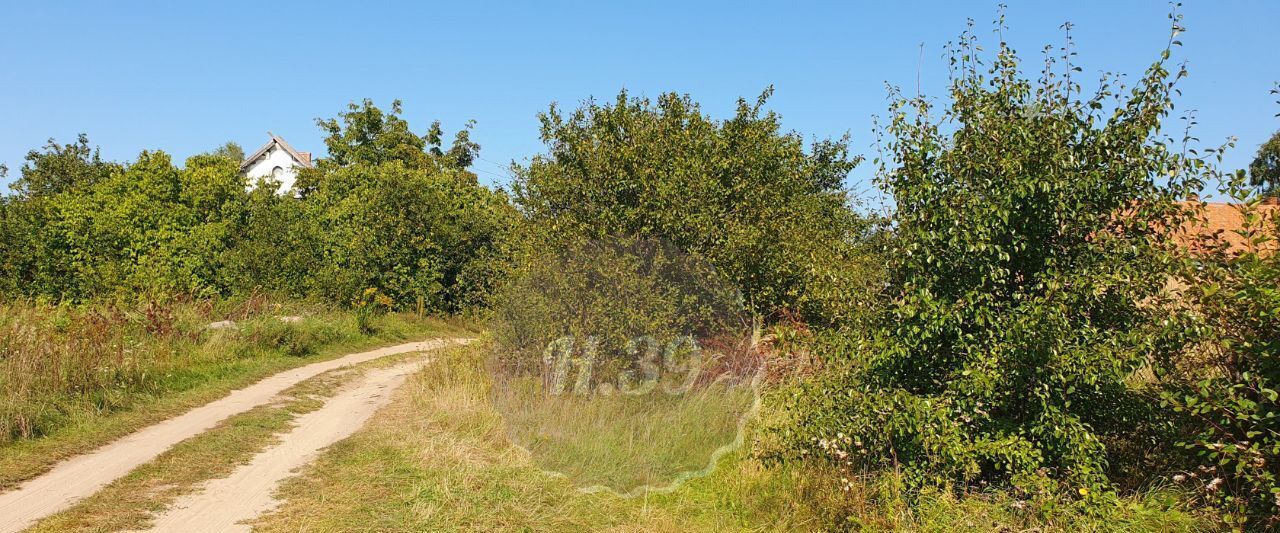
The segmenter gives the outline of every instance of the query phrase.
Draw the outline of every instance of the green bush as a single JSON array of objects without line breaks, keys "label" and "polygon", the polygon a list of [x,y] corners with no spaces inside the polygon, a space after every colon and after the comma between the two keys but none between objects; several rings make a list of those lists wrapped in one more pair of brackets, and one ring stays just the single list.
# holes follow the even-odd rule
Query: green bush
[{"label": "green bush", "polygon": [[1180,349],[1180,332],[1164,299],[1167,279],[1174,270],[1172,233],[1188,216],[1177,200],[1196,190],[1211,173],[1207,161],[1171,148],[1160,127],[1173,106],[1174,82],[1184,74],[1167,71],[1169,50],[1127,91],[1106,78],[1093,96],[1083,96],[1070,61],[1049,63],[1037,83],[1021,76],[1017,54],[1002,42],[990,63],[982,56],[970,28],[953,51],[954,74],[947,107],[937,111],[928,98],[895,96],[882,137],[886,148],[880,182],[896,203],[890,259],[890,300],[875,329],[835,346],[826,356],[857,360],[798,397],[799,420],[791,435],[795,449],[851,467],[901,470],[909,487],[940,486],[962,491],[1000,485],[1029,493],[1096,495],[1110,490],[1117,442],[1153,443],[1172,428],[1154,404],[1155,390],[1147,379],[1152,361],[1166,359]]},{"label": "green bush", "polygon": [[451,148],[442,148],[438,123],[422,136],[411,133],[396,101],[387,114],[367,100],[332,119],[320,121],[331,156],[300,173],[296,196],[276,196],[270,186],[248,191],[232,146],[189,158],[181,169],[163,152],[144,152],[127,164],[102,162],[83,135],[75,144],[59,145],[51,140],[43,151],[31,151],[14,186],[17,194],[0,200],[0,296],[38,296],[82,302],[101,298],[135,299],[184,294],[198,298],[266,293],[293,298],[315,297],[343,304],[370,286],[391,297],[396,308],[424,307],[424,311],[453,313],[484,306],[494,282],[489,274],[504,272],[507,256],[499,242],[517,216],[504,194],[484,188],[467,169],[479,151],[466,129],[458,134]]},{"label": "green bush", "polygon": [[342,337],[339,332],[327,324],[306,321],[296,322],[286,322],[274,317],[265,317],[242,325],[241,336],[249,340],[249,346],[258,351],[276,351],[292,357],[303,357],[313,355],[317,348],[332,343]]},{"label": "green bush", "polygon": [[1280,221],[1275,210],[1264,211],[1259,207],[1260,197],[1247,197],[1242,188],[1235,188],[1233,196],[1241,200],[1243,248],[1230,248],[1220,236],[1210,237],[1205,254],[1191,257],[1182,279],[1193,318],[1187,325],[1193,341],[1176,363],[1196,362],[1191,369],[1166,367],[1168,388],[1162,396],[1169,407],[1191,418],[1181,445],[1193,455],[1193,467],[1176,478],[1228,512],[1223,516],[1230,525],[1272,529],[1280,525],[1280,389],[1280,254],[1275,254]]},{"label": "green bush", "polygon": [[743,314],[738,291],[701,257],[688,255],[667,244],[648,239],[617,238],[605,241],[580,241],[555,250],[547,250],[526,259],[499,292],[489,321],[498,369],[511,374],[541,373],[547,348],[560,338],[593,339],[599,358],[593,375],[607,382],[629,368],[641,357],[626,354],[651,347],[630,343],[645,336],[663,345],[688,335],[703,344],[733,335],[740,339],[747,335],[747,322]]},{"label": "green bush", "polygon": [[848,155],[848,139],[817,141],[807,149],[800,134],[783,132],[778,114],[762,111],[771,89],[754,102],[739,100],[735,114],[727,120],[711,119],[687,96],[665,93],[653,101],[620,93],[612,104],[587,103],[566,116],[555,106],[540,116],[547,153],[535,157],[527,167],[516,169],[515,200],[533,227],[523,238],[537,247],[554,247],[560,239],[602,239],[618,234],[659,239],[683,251],[704,256],[740,289],[750,308],[760,316],[783,310],[800,311],[807,321],[827,324],[847,321],[860,312],[875,284],[877,264],[866,241],[876,228],[871,219],[852,212],[842,181],[861,159]]}]

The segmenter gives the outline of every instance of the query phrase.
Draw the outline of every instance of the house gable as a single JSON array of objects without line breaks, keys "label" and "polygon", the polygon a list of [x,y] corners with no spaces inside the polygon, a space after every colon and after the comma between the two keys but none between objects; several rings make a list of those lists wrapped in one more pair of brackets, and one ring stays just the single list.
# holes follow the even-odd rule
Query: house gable
[{"label": "house gable", "polygon": [[244,160],[241,165],[241,171],[249,181],[249,188],[254,188],[261,178],[273,178],[279,182],[278,193],[285,193],[293,189],[299,169],[313,167],[310,152],[299,152],[280,137],[268,132],[270,140]]}]

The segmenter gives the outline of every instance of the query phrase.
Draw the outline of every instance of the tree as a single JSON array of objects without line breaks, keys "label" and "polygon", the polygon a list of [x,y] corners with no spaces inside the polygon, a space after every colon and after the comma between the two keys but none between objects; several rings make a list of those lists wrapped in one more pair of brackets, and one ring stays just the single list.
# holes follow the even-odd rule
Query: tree
[{"label": "tree", "polygon": [[1082,95],[1068,47],[1061,61],[1049,60],[1037,83],[1022,77],[1017,54],[1002,41],[992,61],[982,57],[971,27],[952,51],[953,76],[946,106],[938,111],[929,98],[892,95],[880,183],[895,200],[895,237],[890,246],[890,300],[877,328],[838,347],[859,364],[811,389],[798,426],[796,446],[855,468],[889,468],[901,471],[911,488],[933,485],[962,490],[996,484],[1031,492],[1067,490],[1081,495],[1109,489],[1117,452],[1124,447],[1152,448],[1170,423],[1134,375],[1179,352],[1182,327],[1164,297],[1177,252],[1172,234],[1190,215],[1179,203],[1213,175],[1208,162],[1161,132],[1162,122],[1173,107],[1174,83],[1186,73],[1168,71],[1169,48],[1129,90],[1104,77],[1094,95]]},{"label": "tree", "polygon": [[314,267],[315,284],[323,296],[338,301],[348,299],[371,287],[388,296],[400,307],[413,307],[420,297],[429,310],[459,311],[483,299],[484,285],[472,285],[482,280],[465,280],[464,273],[476,267],[475,262],[493,260],[497,240],[511,216],[505,197],[479,186],[474,177],[462,170],[435,171],[409,168],[397,160],[376,165],[359,164],[336,170],[324,178],[322,186],[306,199],[308,214],[319,227],[325,228],[322,239],[325,261]]},{"label": "tree", "polygon": [[317,119],[317,124],[327,135],[324,141],[328,150],[328,157],[321,159],[314,169],[302,169],[295,186],[304,196],[317,187],[319,180],[340,168],[360,164],[372,166],[396,160],[411,169],[467,169],[478,154],[480,146],[471,140],[469,133],[475,121],[469,121],[464,129],[458,132],[451,148],[445,152],[442,148],[443,131],[438,121],[434,122],[426,135],[420,136],[412,132],[407,121],[402,117],[403,109],[399,99],[392,102],[390,112],[383,111],[367,98],[359,104],[350,103],[346,111],[331,119]]},{"label": "tree", "polygon": [[801,310],[812,321],[829,322],[846,318],[852,307],[869,300],[856,284],[817,285],[833,279],[818,272],[856,276],[867,271],[858,247],[871,224],[850,210],[842,181],[861,159],[848,155],[847,139],[821,141],[806,148],[800,134],[782,132],[778,114],[762,111],[771,89],[751,103],[740,99],[734,117],[719,122],[704,114],[689,97],[667,92],[653,101],[621,92],[610,105],[590,101],[566,116],[554,105],[540,117],[547,153],[535,157],[527,167],[516,169],[515,200],[544,245],[584,238],[605,240],[614,236],[656,238],[687,252],[703,255],[735,283],[756,313],[763,316],[784,309]]},{"label": "tree", "polygon": [[1280,254],[1274,253],[1280,244],[1280,218],[1263,210],[1257,190],[1238,176],[1224,187],[1241,214],[1243,244],[1232,247],[1221,234],[1207,235],[1180,273],[1185,298],[1196,318],[1187,324],[1193,342],[1187,343],[1184,352],[1165,366],[1163,400],[1173,410],[1190,418],[1179,443],[1192,460],[1187,469],[1200,475],[1182,476],[1185,486],[1224,508],[1223,520],[1235,527],[1271,531],[1280,525],[1280,471],[1274,466],[1280,462]]},{"label": "tree", "polygon": [[[176,168],[164,152],[144,152],[131,164],[116,166],[105,176],[54,194],[18,198],[9,216],[24,229],[23,260],[8,263],[21,266],[16,276],[23,281],[22,292],[71,299],[85,299],[100,296],[164,293],[206,296],[226,293],[226,282],[221,278],[226,248],[233,244],[244,219],[246,194],[238,162],[221,156],[192,156],[183,169]],[[39,163],[45,169],[47,158]]]},{"label": "tree", "polygon": [[205,154],[210,156],[226,158],[239,164],[244,161],[246,155],[242,147],[237,143],[233,141],[228,141],[227,143]]},{"label": "tree", "polygon": [[30,240],[35,231],[22,211],[24,204],[11,196],[0,196],[0,296],[14,296],[22,293],[26,287],[31,269],[30,264],[31,244]]},{"label": "tree", "polygon": [[458,133],[453,146],[447,154],[441,150],[443,132],[438,121],[433,124],[427,135],[420,137],[411,131],[407,121],[402,118],[403,110],[400,100],[393,100],[389,114],[376,106],[366,98],[360,104],[350,103],[347,111],[332,119],[317,119],[317,123],[328,135],[325,140],[328,151],[327,161],[336,166],[346,166],[358,163],[374,165],[393,160],[401,161],[407,166],[416,168],[436,164],[446,164],[455,168],[467,168],[480,146],[470,141],[468,131],[473,127],[473,120]]},{"label": "tree", "polygon": [[262,291],[290,298],[302,298],[314,294],[316,265],[323,265],[322,230],[311,217],[305,202],[288,195],[277,195],[274,187],[258,187],[249,193],[244,223],[240,228],[240,232],[228,250],[222,275],[231,291],[240,294]]},{"label": "tree", "polygon": [[51,137],[42,151],[32,150],[26,155],[20,178],[9,186],[21,196],[30,198],[48,196],[81,188],[90,187],[121,167],[117,164],[101,161],[99,149],[90,147],[87,135],[81,133],[75,143],[59,144]]},{"label": "tree", "polygon": [[305,169],[298,179],[304,186],[307,217],[323,229],[320,244],[325,260],[312,274],[313,290],[328,298],[343,302],[371,287],[392,298],[398,307],[414,306],[420,298],[429,309],[454,312],[474,308],[485,301],[494,281],[485,275],[500,270],[504,255],[500,241],[515,216],[504,194],[485,189],[466,168],[477,155],[480,146],[469,139],[470,124],[458,133],[450,150],[441,147],[442,129],[437,121],[423,137],[414,134],[402,116],[401,102],[395,100],[388,114],[366,100],[359,105],[353,103],[338,118],[318,121],[325,132],[329,156],[313,169]]},{"label": "tree", "polygon": [[1271,138],[1260,146],[1255,158],[1249,166],[1250,181],[1255,187],[1259,187],[1263,194],[1267,196],[1274,196],[1280,194],[1280,131],[1276,131]]}]

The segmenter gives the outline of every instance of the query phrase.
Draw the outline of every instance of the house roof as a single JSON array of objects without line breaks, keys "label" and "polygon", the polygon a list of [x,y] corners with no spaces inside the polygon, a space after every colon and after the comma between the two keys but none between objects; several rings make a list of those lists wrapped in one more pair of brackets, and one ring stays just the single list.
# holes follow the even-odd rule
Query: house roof
[{"label": "house roof", "polygon": [[[1244,236],[1238,234],[1245,226],[1245,220],[1242,208],[1239,204],[1192,201],[1197,207],[1201,207],[1196,220],[1187,224],[1178,239],[1186,246],[1194,250],[1198,250],[1204,247],[1204,239],[1225,241],[1230,251],[1239,252],[1249,247]],[[1259,218],[1259,223],[1264,227],[1273,227],[1280,218],[1280,205],[1276,205],[1274,200],[1269,200],[1256,207],[1256,213]],[[1277,243],[1273,242],[1263,246],[1274,250]]]},{"label": "house roof", "polygon": [[277,145],[288,153],[302,168],[311,168],[314,166],[311,160],[311,152],[298,152],[282,138],[270,132],[267,132],[271,139],[251,155],[246,158],[242,163],[240,167],[241,171],[245,170],[251,165],[266,154],[273,146]]}]

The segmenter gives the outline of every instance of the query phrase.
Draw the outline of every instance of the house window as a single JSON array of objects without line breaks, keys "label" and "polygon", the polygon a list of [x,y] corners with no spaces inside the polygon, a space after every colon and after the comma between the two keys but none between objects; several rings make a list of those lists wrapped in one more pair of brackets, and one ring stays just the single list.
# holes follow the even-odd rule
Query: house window
[{"label": "house window", "polygon": [[272,177],[278,179],[282,177],[284,170],[281,166],[277,166],[272,169],[271,173]]}]

